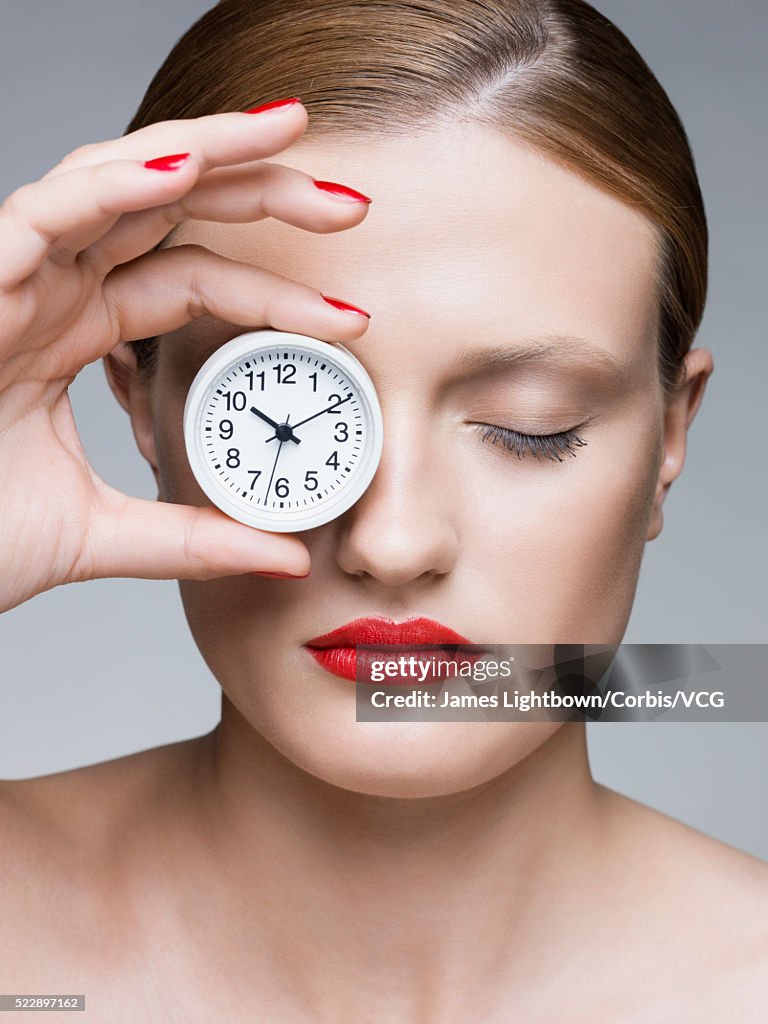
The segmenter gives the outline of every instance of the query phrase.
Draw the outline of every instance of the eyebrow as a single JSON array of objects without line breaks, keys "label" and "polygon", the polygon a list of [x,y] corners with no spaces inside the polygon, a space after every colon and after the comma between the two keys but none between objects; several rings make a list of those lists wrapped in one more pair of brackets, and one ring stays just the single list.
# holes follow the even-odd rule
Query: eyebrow
[{"label": "eyebrow", "polygon": [[[513,347],[501,345],[479,350],[464,350],[459,352],[453,361],[453,367],[462,374],[482,374],[537,362],[547,363],[573,369],[588,368],[592,364],[627,382],[631,375],[630,364],[618,360],[604,349],[582,337],[571,335],[550,334],[531,339],[521,345]],[[199,352],[197,357],[204,361],[226,342],[218,341]],[[219,321],[228,327],[233,326],[225,321]]]},{"label": "eyebrow", "polygon": [[591,362],[625,377],[629,370],[628,365],[618,360],[604,349],[581,337],[568,335],[547,335],[530,340],[519,346],[496,346],[480,350],[466,350],[459,353],[454,361],[454,366],[460,370],[480,372],[522,365],[534,362],[548,362],[572,367],[583,366]]}]

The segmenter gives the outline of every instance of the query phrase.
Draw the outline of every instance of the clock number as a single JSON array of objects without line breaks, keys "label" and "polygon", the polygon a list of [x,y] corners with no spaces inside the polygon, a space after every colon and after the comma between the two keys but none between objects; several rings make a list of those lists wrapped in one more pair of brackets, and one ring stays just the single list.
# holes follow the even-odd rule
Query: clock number
[{"label": "clock number", "polygon": [[255,372],[251,370],[245,373],[245,377],[249,379],[249,388],[252,392],[254,388],[254,378],[260,378],[260,390],[263,391],[265,387],[265,371]]},{"label": "clock number", "polygon": [[232,438],[233,434],[233,424],[231,420],[224,419],[219,422],[219,429],[221,440],[228,440]]},{"label": "clock number", "polygon": [[[338,442],[346,441],[349,438],[347,422],[341,421],[336,424],[334,435],[334,439]],[[343,433],[339,436],[340,429]]]},{"label": "clock number", "polygon": [[287,478],[278,478],[275,487],[275,491],[278,497],[283,498],[289,494],[289,482]]},{"label": "clock number", "polygon": [[317,477],[317,471],[307,471],[305,475],[305,481],[304,485],[306,490],[313,491],[318,488],[319,484]]},{"label": "clock number", "polygon": [[309,374],[309,379],[313,380],[313,393],[317,391],[317,372],[312,372],[314,373]]},{"label": "clock number", "polygon": [[338,451],[334,451],[328,459],[326,460],[325,465],[331,466],[332,468],[336,469],[340,468],[339,467]]},{"label": "clock number", "polygon": [[233,469],[239,467],[240,463],[240,451],[236,448],[230,448],[227,452],[227,456],[226,463],[227,467]]},{"label": "clock number", "polygon": [[278,384],[296,384],[295,377],[296,368],[294,364],[281,364],[279,363],[273,368],[276,373]]},{"label": "clock number", "polygon": [[247,405],[247,400],[245,392],[239,391],[232,393],[228,391],[224,393],[227,411],[235,410],[236,411],[243,411]]},{"label": "clock number", "polygon": [[335,405],[331,407],[326,411],[329,413],[336,414],[340,415],[340,411],[338,407],[342,402],[341,396],[335,393],[328,396],[328,402],[336,400]]},{"label": "clock number", "polygon": [[262,471],[257,469],[258,470],[248,470],[247,472],[254,477],[251,482],[250,490],[253,491],[255,484],[260,476]]}]

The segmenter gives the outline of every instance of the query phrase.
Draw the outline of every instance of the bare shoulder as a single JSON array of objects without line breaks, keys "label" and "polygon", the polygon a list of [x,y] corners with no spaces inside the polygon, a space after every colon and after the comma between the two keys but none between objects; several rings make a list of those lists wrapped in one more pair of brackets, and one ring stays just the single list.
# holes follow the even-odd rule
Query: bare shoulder
[{"label": "bare shoulder", "polygon": [[768,863],[756,856],[738,849],[641,802],[601,786],[603,798],[612,806],[613,814],[622,819],[622,825],[627,839],[646,854],[655,852],[649,868],[655,866],[679,885],[686,881],[685,891],[696,892],[701,883],[708,887],[698,893],[703,896],[710,892],[708,886],[717,880],[717,890],[711,895],[721,894],[736,897],[740,894],[750,905],[753,900],[768,899]]},{"label": "bare shoulder", "polygon": [[119,904],[115,897],[137,836],[146,831],[148,820],[167,799],[172,805],[174,791],[185,777],[184,769],[201,737],[154,748],[81,768],[25,779],[0,781],[0,927],[0,982],[5,981],[5,969],[16,977],[30,969],[30,950],[39,958],[77,947],[79,935],[87,943],[96,934],[107,936],[119,925]]},{"label": "bare shoulder", "polygon": [[103,837],[110,827],[130,825],[130,816],[146,808],[149,800],[164,783],[172,786],[203,737],[195,737],[70,770],[15,780],[0,780],[0,820],[8,840],[0,850],[10,858],[21,843],[39,838],[64,842],[71,839],[83,848],[90,839]]},{"label": "bare shoulder", "polygon": [[654,949],[657,959],[652,968],[661,988],[668,984],[670,995],[684,976],[696,982],[702,1002],[700,1021],[729,1019],[737,1022],[761,1019],[768,985],[768,863],[639,802],[600,786],[613,821],[612,833],[621,837],[615,846],[619,853],[615,881],[622,877],[630,906],[637,906],[634,928],[645,949]]}]

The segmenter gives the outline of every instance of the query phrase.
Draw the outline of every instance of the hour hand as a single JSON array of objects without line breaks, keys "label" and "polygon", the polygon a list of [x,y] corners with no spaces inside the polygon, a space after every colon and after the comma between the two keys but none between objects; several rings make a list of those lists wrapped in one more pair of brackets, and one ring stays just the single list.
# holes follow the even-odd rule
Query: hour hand
[{"label": "hour hand", "polygon": [[[254,406],[250,406],[250,411],[273,427],[277,431],[275,436],[279,436],[281,425]],[[285,440],[291,440],[298,444],[300,443],[300,439],[292,435],[292,432],[289,427],[286,432],[287,436],[280,439]],[[287,427],[287,423],[283,426]]]}]

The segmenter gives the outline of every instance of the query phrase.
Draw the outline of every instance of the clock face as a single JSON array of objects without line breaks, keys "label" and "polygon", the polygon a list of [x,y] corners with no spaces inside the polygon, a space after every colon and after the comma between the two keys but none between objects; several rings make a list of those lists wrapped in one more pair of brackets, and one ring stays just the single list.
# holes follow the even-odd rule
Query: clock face
[{"label": "clock face", "polygon": [[382,418],[375,389],[361,363],[341,346],[300,335],[264,329],[239,336],[218,349],[200,370],[190,389],[184,415],[185,438],[191,467],[200,485],[214,503],[232,517],[259,528],[281,532],[307,529],[335,518],[353,504],[367,488],[378,465],[382,444]]}]

